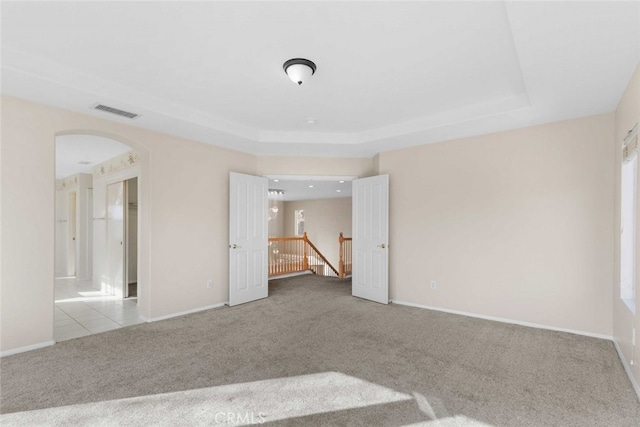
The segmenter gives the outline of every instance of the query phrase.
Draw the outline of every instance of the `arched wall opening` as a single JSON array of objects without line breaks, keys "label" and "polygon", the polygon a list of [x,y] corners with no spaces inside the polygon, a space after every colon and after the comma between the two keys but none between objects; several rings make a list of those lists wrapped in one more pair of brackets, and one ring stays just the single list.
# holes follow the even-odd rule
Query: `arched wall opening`
[{"label": "arched wall opening", "polygon": [[[148,197],[149,157],[147,149],[129,139],[116,134],[90,129],[64,130],[55,134],[56,146],[56,212],[55,276],[59,277],[62,267],[68,275],[72,272],[68,266],[75,264],[75,278],[92,283],[94,289],[118,298],[137,297],[137,307],[141,319],[148,320],[150,311],[149,266],[149,201]],[[64,176],[70,171],[77,172],[62,178],[58,172],[61,160],[59,153],[60,140],[66,142],[67,162],[86,163],[74,169],[65,169]],[[76,249],[66,252],[75,254],[75,262],[59,259],[65,244],[60,244],[59,235],[65,236],[75,235],[77,239]],[[68,210],[66,218],[76,218],[76,232],[70,232],[69,223],[65,223],[64,210],[73,207],[64,193],[73,194],[77,210],[74,216]],[[122,229],[121,240],[122,261],[118,266],[117,237],[112,231],[118,229],[118,220]],[[74,243],[69,238],[66,243]],[[118,202],[121,210],[118,214]],[[110,192],[113,200],[109,200]]]}]

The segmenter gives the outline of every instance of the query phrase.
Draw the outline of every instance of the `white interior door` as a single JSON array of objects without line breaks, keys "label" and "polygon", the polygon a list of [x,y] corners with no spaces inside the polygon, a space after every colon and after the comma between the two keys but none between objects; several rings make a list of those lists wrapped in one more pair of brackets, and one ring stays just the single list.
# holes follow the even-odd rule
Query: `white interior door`
[{"label": "white interior door", "polygon": [[76,276],[77,267],[76,263],[77,253],[77,192],[70,192],[68,196],[68,230],[67,275],[69,277]]},{"label": "white interior door", "polygon": [[124,182],[121,181],[107,186],[107,212],[106,216],[107,230],[107,272],[108,276],[107,285],[107,292],[114,295],[119,298],[124,298],[124,233],[125,229],[124,212]]},{"label": "white interior door", "polygon": [[389,303],[388,278],[388,202],[389,198],[388,175],[381,175],[372,177],[354,180],[352,184],[352,214],[353,218],[352,231],[352,263],[352,295],[358,297],[385,304]]},{"label": "white interior door", "polygon": [[87,204],[86,209],[85,234],[86,242],[85,246],[87,254],[86,255],[87,264],[86,269],[86,278],[91,279],[93,275],[93,189],[86,189],[86,202]]},{"label": "white interior door", "polygon": [[268,200],[268,178],[259,177],[230,172],[230,227],[229,250],[229,305],[232,306],[268,297],[268,269],[267,262],[268,234]]}]

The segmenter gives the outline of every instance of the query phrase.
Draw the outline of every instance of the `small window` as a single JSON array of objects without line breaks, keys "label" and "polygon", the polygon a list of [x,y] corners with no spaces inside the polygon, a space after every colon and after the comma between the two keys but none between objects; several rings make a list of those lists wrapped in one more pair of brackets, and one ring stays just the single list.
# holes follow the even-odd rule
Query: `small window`
[{"label": "small window", "polygon": [[295,210],[294,213],[295,213],[294,217],[295,221],[295,236],[303,236],[305,231],[304,220],[305,222],[304,210]]},{"label": "small window", "polygon": [[638,171],[637,136],[633,138],[627,137],[623,148],[623,158],[621,176],[621,204],[620,277],[620,298],[635,315],[636,309],[636,230],[637,196],[637,179]]}]

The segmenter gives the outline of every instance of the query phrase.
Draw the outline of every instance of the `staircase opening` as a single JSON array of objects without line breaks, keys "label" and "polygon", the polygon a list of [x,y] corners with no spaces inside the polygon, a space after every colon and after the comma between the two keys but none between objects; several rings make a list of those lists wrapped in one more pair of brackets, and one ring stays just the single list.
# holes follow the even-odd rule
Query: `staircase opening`
[{"label": "staircase opening", "polygon": [[269,183],[269,277],[280,277],[284,275],[305,274],[311,273],[326,276],[347,278],[351,272],[351,229],[352,225],[351,198],[351,182],[356,176],[286,176],[267,175]]}]

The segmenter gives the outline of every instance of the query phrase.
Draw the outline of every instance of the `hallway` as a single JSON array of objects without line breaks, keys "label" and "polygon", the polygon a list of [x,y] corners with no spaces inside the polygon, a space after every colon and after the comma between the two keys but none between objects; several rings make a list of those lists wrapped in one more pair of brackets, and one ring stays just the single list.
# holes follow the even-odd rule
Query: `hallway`
[{"label": "hallway", "polygon": [[55,283],[55,306],[54,339],[58,342],[120,328],[145,322],[139,316],[136,298],[122,300],[103,293],[93,288],[91,281],[78,281],[74,278],[56,278]]}]

